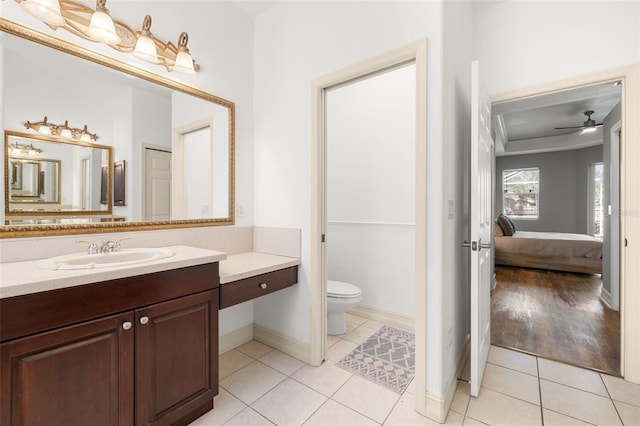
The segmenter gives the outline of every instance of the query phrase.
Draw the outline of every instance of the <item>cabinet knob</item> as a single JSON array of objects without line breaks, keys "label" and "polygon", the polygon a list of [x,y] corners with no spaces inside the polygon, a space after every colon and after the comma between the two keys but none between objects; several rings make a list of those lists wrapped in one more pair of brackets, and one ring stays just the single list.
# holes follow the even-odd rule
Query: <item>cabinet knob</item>
[{"label": "cabinet knob", "polygon": [[266,283],[262,283],[259,285],[261,289],[265,289],[267,288],[267,284]]},{"label": "cabinet knob", "polygon": [[149,322],[149,318],[145,316],[144,316],[139,319],[140,323],[141,324],[145,325],[146,324]]},{"label": "cabinet knob", "polygon": [[127,321],[122,324],[122,328],[125,330],[128,330],[132,328],[132,323]]}]

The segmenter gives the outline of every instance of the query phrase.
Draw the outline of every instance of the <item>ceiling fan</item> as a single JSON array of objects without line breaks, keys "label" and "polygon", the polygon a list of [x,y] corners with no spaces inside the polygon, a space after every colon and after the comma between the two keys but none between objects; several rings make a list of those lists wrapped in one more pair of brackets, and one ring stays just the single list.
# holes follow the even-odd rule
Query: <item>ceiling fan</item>
[{"label": "ceiling fan", "polygon": [[594,131],[598,127],[602,127],[603,123],[596,124],[595,120],[592,119],[591,116],[595,112],[592,110],[588,110],[583,113],[588,117],[582,126],[562,127],[556,127],[555,129],[559,130],[566,129],[582,129],[584,133],[584,131]]}]

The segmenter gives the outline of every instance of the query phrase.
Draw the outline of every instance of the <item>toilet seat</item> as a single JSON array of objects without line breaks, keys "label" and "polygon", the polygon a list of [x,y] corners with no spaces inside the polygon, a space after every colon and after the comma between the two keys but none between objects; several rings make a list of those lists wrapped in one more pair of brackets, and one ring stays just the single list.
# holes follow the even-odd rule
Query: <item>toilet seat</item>
[{"label": "toilet seat", "polygon": [[339,281],[335,281],[329,280],[327,283],[327,296],[334,298],[355,298],[361,296],[361,292],[359,288],[354,285],[347,283]]}]

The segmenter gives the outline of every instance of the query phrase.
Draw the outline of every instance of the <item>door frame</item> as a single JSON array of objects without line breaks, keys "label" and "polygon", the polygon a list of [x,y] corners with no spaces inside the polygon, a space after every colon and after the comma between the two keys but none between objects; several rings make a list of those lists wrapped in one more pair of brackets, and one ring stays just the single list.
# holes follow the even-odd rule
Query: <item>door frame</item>
[{"label": "door frame", "polygon": [[416,350],[415,363],[416,409],[421,415],[426,415],[426,329],[426,247],[427,123],[427,39],[422,39],[317,78],[311,82],[311,139],[310,156],[311,160],[310,243],[310,364],[318,366],[326,357],[326,256],[324,240],[327,225],[325,187],[326,182],[325,107],[325,90],[339,85],[353,82],[412,63],[416,64],[416,127],[415,250],[416,260],[415,283],[416,307],[415,324]]},{"label": "door frame", "polygon": [[638,300],[640,300],[640,263],[636,261],[640,256],[640,194],[636,191],[640,184],[640,170],[633,163],[634,159],[640,158],[640,124],[637,119],[640,115],[640,64],[632,65],[547,83],[497,94],[491,96],[492,105],[519,100],[572,89],[611,82],[622,80],[622,136],[620,142],[620,229],[621,233],[620,246],[620,268],[621,362],[621,374],[626,380],[640,384],[640,312]]}]

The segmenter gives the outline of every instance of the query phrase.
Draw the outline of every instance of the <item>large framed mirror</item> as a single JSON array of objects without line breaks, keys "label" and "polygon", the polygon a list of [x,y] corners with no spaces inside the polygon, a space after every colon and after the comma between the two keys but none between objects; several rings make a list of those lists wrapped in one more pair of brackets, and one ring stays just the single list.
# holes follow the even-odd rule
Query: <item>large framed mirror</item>
[{"label": "large framed mirror", "polygon": [[[234,224],[234,182],[235,104],[230,101],[104,56],[4,19],[0,17],[4,120],[4,130],[11,136],[22,132],[24,138],[44,142],[39,135],[31,130],[24,131],[24,122],[40,121],[46,115],[51,123],[68,123],[73,127],[86,126],[99,136],[99,145],[111,148],[111,158],[95,170],[98,177],[108,170],[109,196],[104,205],[104,178],[95,180],[103,185],[95,190],[97,203],[83,206],[67,197],[79,198],[76,194],[66,191],[65,162],[28,161],[8,154],[6,146],[3,161],[5,170],[3,192],[4,206],[0,238],[145,230]],[[113,203],[113,162],[127,164],[122,181],[126,183],[126,202]],[[61,160],[53,156],[47,157],[46,149],[40,157],[46,160]],[[83,184],[75,178],[69,185],[77,187]],[[56,183],[54,176],[56,167],[60,175]],[[52,190],[54,184],[61,185],[57,191]],[[196,161],[198,167],[186,167]]]}]

